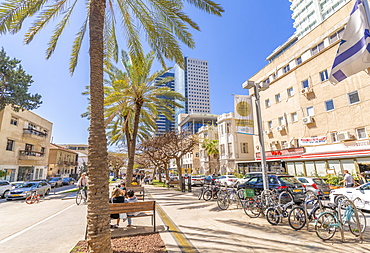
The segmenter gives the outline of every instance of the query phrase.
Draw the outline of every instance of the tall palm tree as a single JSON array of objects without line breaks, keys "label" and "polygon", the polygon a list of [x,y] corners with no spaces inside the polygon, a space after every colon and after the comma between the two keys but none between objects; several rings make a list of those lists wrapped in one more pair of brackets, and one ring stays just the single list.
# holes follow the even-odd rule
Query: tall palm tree
[{"label": "tall palm tree", "polygon": [[111,144],[122,142],[126,144],[128,152],[127,180],[126,184],[130,184],[132,178],[136,145],[138,134],[143,139],[148,137],[145,131],[155,130],[155,120],[159,114],[165,115],[169,119],[174,112],[173,107],[182,107],[177,101],[184,101],[185,99],[181,94],[174,91],[167,87],[161,85],[174,79],[171,77],[159,78],[164,74],[169,71],[169,67],[151,74],[152,65],[155,58],[153,52],[146,55],[138,54],[129,54],[123,51],[121,61],[124,67],[124,72],[113,65],[106,71],[110,79],[106,81],[105,96],[106,122],[111,130],[108,135]]},{"label": "tall palm tree", "polygon": [[218,140],[214,140],[204,139],[202,146],[202,148],[204,148],[207,153],[207,154],[209,157],[209,172],[212,173],[218,173],[220,165],[219,164],[219,142]]},{"label": "tall palm tree", "polygon": [[25,19],[29,17],[36,17],[25,36],[25,44],[30,43],[36,34],[52,20],[59,20],[54,30],[46,51],[47,59],[51,56],[64,29],[69,22],[79,1],[86,5],[86,15],[73,43],[70,65],[70,73],[74,72],[77,62],[82,42],[88,28],[89,42],[90,70],[90,99],[91,107],[89,143],[89,192],[88,215],[88,247],[90,252],[102,252],[107,253],[112,251],[110,242],[108,192],[108,182],[109,172],[107,164],[107,153],[104,117],[103,60],[109,58],[118,59],[118,41],[115,27],[123,27],[124,35],[128,51],[135,53],[142,51],[140,34],[144,35],[149,45],[155,53],[156,57],[163,63],[165,58],[173,60],[183,67],[184,63],[179,41],[191,48],[195,47],[194,42],[188,30],[189,26],[199,31],[198,25],[183,12],[183,6],[185,2],[206,12],[220,16],[223,11],[222,7],[211,0],[86,0],[82,1],[74,0],[70,1],[64,0],[4,0],[0,5],[0,34],[9,33],[13,34],[19,32]]}]

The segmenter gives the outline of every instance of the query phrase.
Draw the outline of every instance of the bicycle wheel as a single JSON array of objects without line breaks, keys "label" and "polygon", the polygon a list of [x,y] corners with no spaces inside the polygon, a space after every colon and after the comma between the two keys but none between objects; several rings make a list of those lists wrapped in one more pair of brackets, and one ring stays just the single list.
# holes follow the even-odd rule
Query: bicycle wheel
[{"label": "bicycle wheel", "polygon": [[333,212],[334,214],[335,210],[335,209],[331,207],[327,206],[322,206],[322,208],[319,207],[321,206],[316,206],[312,211],[312,215],[311,219],[315,219],[316,220],[321,213],[326,212]]},{"label": "bicycle wheel", "polygon": [[27,197],[25,201],[27,204],[33,204],[36,200],[35,196],[33,195],[31,195]]},{"label": "bicycle wheel", "polygon": [[76,196],[76,204],[79,205],[80,205],[81,202],[83,197],[81,191],[79,191]]},{"label": "bicycle wheel", "polygon": [[289,224],[293,229],[298,230],[302,229],[305,226],[306,222],[306,216],[303,208],[299,207],[295,207],[289,212],[288,219]]},{"label": "bicycle wheel", "polygon": [[209,201],[212,197],[212,191],[210,190],[206,190],[203,194],[203,198],[205,201]]},{"label": "bicycle wheel", "polygon": [[253,199],[249,199],[249,200],[244,201],[243,205],[243,209],[246,215],[250,217],[251,218],[255,218],[259,217],[261,212],[260,211],[260,207],[259,207],[257,202]]},{"label": "bicycle wheel", "polygon": [[230,202],[228,197],[224,195],[220,195],[217,200],[217,203],[219,207],[221,210],[225,210],[229,207],[230,203]]},{"label": "bicycle wheel", "polygon": [[325,213],[327,212],[320,214],[316,222],[315,227],[316,233],[321,240],[326,240],[331,239],[334,235],[336,231],[336,229],[338,225],[337,219],[335,217],[332,213]]},{"label": "bicycle wheel", "polygon": [[[351,215],[348,225],[349,227],[349,229],[353,235],[358,236],[360,235],[360,230],[357,223],[355,212],[354,211]],[[364,214],[361,210],[357,210],[358,214],[359,223],[360,225],[361,231],[363,234],[366,228],[366,218]]]},{"label": "bicycle wheel", "polygon": [[40,202],[40,198],[41,198],[40,194],[37,194],[35,197],[35,202],[39,203]]},{"label": "bicycle wheel", "polygon": [[266,210],[266,218],[268,222],[272,225],[277,225],[280,221],[281,217],[280,219],[280,214],[276,208],[270,207]]}]

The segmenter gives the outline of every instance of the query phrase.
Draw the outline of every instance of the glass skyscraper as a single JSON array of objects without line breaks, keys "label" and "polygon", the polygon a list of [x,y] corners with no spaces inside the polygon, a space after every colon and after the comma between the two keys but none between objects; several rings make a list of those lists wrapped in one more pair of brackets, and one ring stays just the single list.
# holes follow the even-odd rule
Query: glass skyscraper
[{"label": "glass skyscraper", "polygon": [[180,113],[192,114],[193,113],[210,113],[210,90],[209,85],[208,66],[208,62],[204,60],[195,59],[193,58],[185,57],[185,70],[181,69],[178,65],[175,65],[175,90],[181,94],[186,98],[186,102],[182,102],[183,108],[176,108],[175,115],[176,113],[176,121],[177,117]]},{"label": "glass skyscraper", "polygon": [[[156,121],[157,128],[156,135],[160,135],[166,132],[173,131],[175,130],[175,123],[174,119],[175,115],[172,115],[172,119],[171,120],[166,118],[164,115],[159,115]],[[162,85],[157,85],[160,86],[165,86],[169,87],[173,92],[174,90],[174,80],[171,81],[166,83]],[[159,77],[161,78],[170,77],[174,77],[174,73],[173,73],[168,72]]]}]

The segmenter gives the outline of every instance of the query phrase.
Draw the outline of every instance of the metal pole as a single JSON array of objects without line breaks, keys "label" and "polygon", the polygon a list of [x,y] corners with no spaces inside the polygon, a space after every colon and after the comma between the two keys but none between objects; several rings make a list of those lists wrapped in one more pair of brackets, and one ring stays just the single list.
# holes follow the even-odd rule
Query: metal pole
[{"label": "metal pole", "polygon": [[257,121],[258,129],[258,133],[260,145],[261,163],[262,171],[262,175],[264,190],[270,189],[269,188],[267,179],[266,168],[267,168],[265,152],[264,141],[262,126],[262,120],[260,104],[259,88],[260,88],[258,84],[256,82],[254,85],[254,92],[256,109]]}]

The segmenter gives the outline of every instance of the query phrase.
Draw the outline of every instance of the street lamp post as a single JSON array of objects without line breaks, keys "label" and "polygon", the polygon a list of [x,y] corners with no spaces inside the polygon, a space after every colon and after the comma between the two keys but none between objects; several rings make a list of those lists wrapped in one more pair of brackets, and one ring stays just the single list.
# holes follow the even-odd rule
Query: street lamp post
[{"label": "street lamp post", "polygon": [[265,152],[264,139],[262,127],[262,119],[261,112],[260,99],[259,90],[264,90],[268,88],[268,84],[263,85],[261,86],[253,81],[248,81],[243,84],[243,88],[245,89],[249,89],[254,88],[255,103],[256,109],[257,122],[258,130],[258,134],[260,146],[261,160],[262,174],[263,184],[264,190],[265,190],[269,189],[266,170],[267,166]]}]

